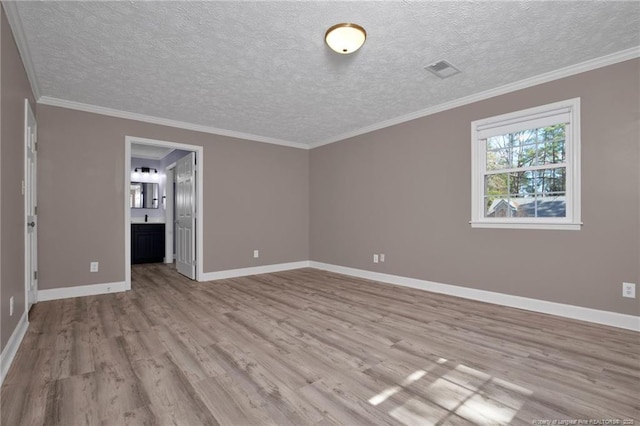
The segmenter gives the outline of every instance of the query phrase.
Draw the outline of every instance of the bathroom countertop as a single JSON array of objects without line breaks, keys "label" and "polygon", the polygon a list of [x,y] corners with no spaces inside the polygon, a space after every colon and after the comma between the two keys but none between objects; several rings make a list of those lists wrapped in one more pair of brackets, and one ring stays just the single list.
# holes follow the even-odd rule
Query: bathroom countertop
[{"label": "bathroom countertop", "polygon": [[162,217],[149,217],[147,222],[145,222],[145,218],[143,217],[131,217],[131,223],[134,224],[164,224],[166,220]]}]

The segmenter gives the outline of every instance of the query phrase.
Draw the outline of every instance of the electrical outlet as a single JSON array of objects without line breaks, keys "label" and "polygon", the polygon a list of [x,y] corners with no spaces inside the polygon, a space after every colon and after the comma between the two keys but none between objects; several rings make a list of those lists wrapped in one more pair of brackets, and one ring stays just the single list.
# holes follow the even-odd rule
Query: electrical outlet
[{"label": "electrical outlet", "polygon": [[255,258],[259,258],[259,250],[254,250],[253,253],[253,257]]},{"label": "electrical outlet", "polygon": [[99,270],[99,262],[95,261],[92,261],[90,264],[90,272],[98,272]]},{"label": "electrical outlet", "polygon": [[14,315],[13,314],[14,308],[14,296],[10,297],[9,310],[10,316]]},{"label": "electrical outlet", "polygon": [[634,283],[629,283],[623,282],[623,297],[630,298],[635,298],[636,296],[636,284]]},{"label": "electrical outlet", "polygon": [[379,259],[381,263],[384,263],[385,261],[385,255],[386,254],[382,253],[379,255]]},{"label": "electrical outlet", "polygon": [[373,254],[373,262],[375,263],[379,263],[379,255],[377,254]]}]

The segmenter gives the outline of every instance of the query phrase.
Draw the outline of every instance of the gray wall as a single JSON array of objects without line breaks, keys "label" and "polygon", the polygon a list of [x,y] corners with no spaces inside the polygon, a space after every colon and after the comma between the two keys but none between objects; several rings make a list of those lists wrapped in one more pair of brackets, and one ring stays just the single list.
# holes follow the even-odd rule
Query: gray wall
[{"label": "gray wall", "polygon": [[[208,134],[38,104],[38,122],[40,134],[39,163],[39,211],[40,217],[39,250],[40,289],[45,289],[121,281],[125,280],[124,237],[124,185],[125,135],[204,146],[204,223],[204,273],[223,270],[305,260],[309,259],[308,151]],[[89,273],[90,261],[100,261],[100,272]],[[260,249],[260,259],[252,259],[253,249]]]},{"label": "gray wall", "polygon": [[[24,199],[21,192],[21,184],[24,174],[24,99],[29,98],[33,108],[35,104],[28,80],[3,9],[0,18],[0,41],[1,45],[0,72],[0,120],[1,124],[0,135],[0,305],[0,346],[3,350],[25,309],[24,288]],[[9,317],[9,299],[14,296],[14,315]]]},{"label": "gray wall", "polygon": [[[639,176],[640,60],[632,60],[472,104],[314,149],[310,157],[310,220],[311,260],[479,289],[635,315],[640,313],[638,299],[622,299],[620,286],[623,281],[640,283]],[[582,209],[583,229],[579,231],[472,229],[469,224],[471,209],[471,173],[470,123],[474,120],[566,99],[581,96],[582,130]],[[386,253],[386,262],[378,264],[372,262],[372,253]]]}]

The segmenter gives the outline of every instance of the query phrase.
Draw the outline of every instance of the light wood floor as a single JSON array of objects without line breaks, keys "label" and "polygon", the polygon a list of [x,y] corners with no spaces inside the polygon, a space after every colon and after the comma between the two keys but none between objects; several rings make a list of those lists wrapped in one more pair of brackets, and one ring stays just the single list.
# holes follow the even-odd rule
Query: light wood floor
[{"label": "light wood floor", "polygon": [[244,425],[511,424],[535,424],[537,420],[563,420],[616,419],[640,422],[640,335],[633,332],[475,302],[308,269],[203,283],[190,282],[162,264],[134,266],[132,292],[39,303],[32,309],[30,327],[1,390],[1,425],[96,425],[159,424],[195,425],[208,424]]}]

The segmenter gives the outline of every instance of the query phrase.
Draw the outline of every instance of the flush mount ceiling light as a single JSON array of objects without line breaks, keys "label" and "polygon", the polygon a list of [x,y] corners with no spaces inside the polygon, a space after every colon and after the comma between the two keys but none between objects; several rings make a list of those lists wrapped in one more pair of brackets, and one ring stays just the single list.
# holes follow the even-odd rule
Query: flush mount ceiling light
[{"label": "flush mount ceiling light", "polygon": [[333,26],[328,29],[325,35],[325,40],[327,44],[331,49],[340,54],[349,54],[358,50],[364,43],[366,39],[366,32],[363,27],[352,23],[341,23]]}]

